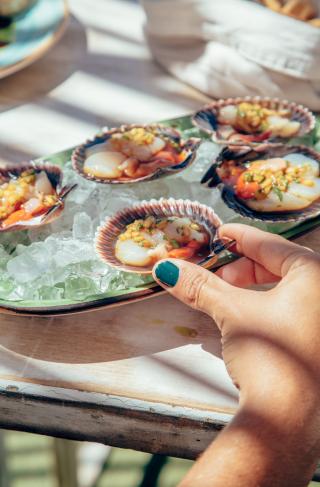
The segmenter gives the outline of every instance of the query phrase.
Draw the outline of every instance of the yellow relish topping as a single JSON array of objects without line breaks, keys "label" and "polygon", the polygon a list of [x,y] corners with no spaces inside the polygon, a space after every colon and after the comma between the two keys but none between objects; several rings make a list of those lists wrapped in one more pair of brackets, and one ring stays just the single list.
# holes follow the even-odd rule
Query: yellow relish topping
[{"label": "yellow relish topping", "polygon": [[266,108],[258,104],[244,102],[237,105],[237,120],[236,124],[240,128],[245,131],[267,131],[269,126],[268,119],[269,116],[278,116],[288,118],[290,118],[290,111],[285,109],[281,110],[275,110]]},{"label": "yellow relish topping", "polygon": [[[15,179],[5,182],[0,185],[0,219],[5,219],[24,204],[32,195],[32,190],[36,180],[36,173],[32,170],[21,172],[21,175]],[[37,197],[40,200],[44,207],[51,207],[57,204],[58,198],[56,194],[52,194],[48,195],[38,194]]]},{"label": "yellow relish topping", "polygon": [[167,220],[156,220],[156,218],[152,216],[148,216],[145,220],[142,219],[138,219],[126,226],[126,230],[119,236],[119,240],[123,241],[131,239],[138,244],[143,247],[149,248],[156,247],[154,243],[146,238],[146,233],[151,234],[156,230],[160,230],[164,228],[167,224]]},{"label": "yellow relish topping", "polygon": [[[159,237],[159,230],[163,235],[163,239],[166,240],[166,245],[169,250],[181,248],[186,242],[184,241],[178,242],[173,236],[169,237],[166,233],[166,229],[169,223],[174,222],[175,218],[174,217],[164,218],[157,218],[153,216],[149,216],[145,219],[138,219],[127,225],[125,230],[119,237],[119,241],[132,240],[140,246],[148,248],[155,248],[159,243],[158,239]],[[176,227],[177,236],[182,237],[188,237],[190,229],[198,232],[202,231],[201,226],[190,219],[190,223],[186,225],[181,224]],[[156,233],[158,238],[153,240],[152,238]]]},{"label": "yellow relish topping", "polygon": [[247,169],[243,174],[243,180],[247,183],[257,183],[259,187],[256,197],[265,197],[273,190],[283,192],[287,191],[290,183],[292,182],[302,184],[311,187],[315,184],[307,175],[310,170],[310,165],[306,164],[298,166],[290,166],[287,161],[287,165],[284,169],[275,171],[269,168],[261,169],[255,168]]},{"label": "yellow relish topping", "polygon": [[114,142],[117,139],[122,139],[127,140],[133,142],[138,145],[147,145],[151,144],[154,140],[155,136],[155,134],[150,131],[147,130],[142,127],[137,127],[129,130],[121,134],[115,134],[112,138]]},{"label": "yellow relish topping", "polygon": [[18,207],[24,202],[28,199],[28,195],[30,191],[30,184],[33,184],[35,181],[35,175],[34,171],[24,171],[17,179],[13,179],[0,185],[0,219],[6,218],[8,216]]}]

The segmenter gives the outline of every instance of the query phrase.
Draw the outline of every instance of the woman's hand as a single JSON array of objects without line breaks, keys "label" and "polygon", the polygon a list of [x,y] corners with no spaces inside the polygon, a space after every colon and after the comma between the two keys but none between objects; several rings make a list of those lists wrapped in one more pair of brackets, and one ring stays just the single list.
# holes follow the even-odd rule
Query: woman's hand
[{"label": "woman's hand", "polygon": [[[215,444],[225,441],[228,434],[233,433],[236,426],[246,437],[242,446],[252,453],[251,460],[257,459],[253,453],[260,450],[260,457],[265,467],[259,466],[259,473],[252,484],[252,478],[244,477],[244,484],[232,477],[229,484],[226,478],[220,483],[214,475],[208,483],[196,482],[194,476],[190,484],[187,479],[183,486],[202,487],[225,486],[299,486],[304,485],[311,473],[320,450],[320,285],[320,256],[283,238],[247,226],[230,224],[222,226],[218,235],[236,240],[236,251],[244,256],[237,261],[222,268],[215,275],[189,262],[172,260],[159,262],[154,270],[154,277],[173,295],[185,303],[210,315],[215,321],[221,332],[223,355],[229,374],[240,391],[240,409],[234,421]],[[272,283],[278,282],[271,290],[263,291],[247,289],[256,284]],[[283,448],[288,448],[287,464],[279,458],[280,470],[275,469],[274,459],[284,454]],[[242,468],[248,473],[252,470],[243,457],[237,474],[241,476]],[[270,467],[276,473],[276,479],[270,480]],[[204,467],[204,456],[200,461],[202,474]],[[269,480],[265,483],[266,468],[269,472]],[[212,461],[209,466],[205,463],[211,473]]]}]

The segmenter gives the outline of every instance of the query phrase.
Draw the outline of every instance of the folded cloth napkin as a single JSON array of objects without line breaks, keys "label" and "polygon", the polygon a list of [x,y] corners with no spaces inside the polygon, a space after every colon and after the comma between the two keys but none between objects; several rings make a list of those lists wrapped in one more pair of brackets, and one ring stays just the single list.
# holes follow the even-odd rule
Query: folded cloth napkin
[{"label": "folded cloth napkin", "polygon": [[[257,3],[247,0],[141,0],[146,12],[147,20],[145,28],[146,37],[154,57],[159,63],[178,78],[215,98],[234,96],[257,95],[285,98],[306,104],[312,109],[320,111],[320,29],[298,20],[276,13]],[[320,13],[320,0],[315,1]]]}]

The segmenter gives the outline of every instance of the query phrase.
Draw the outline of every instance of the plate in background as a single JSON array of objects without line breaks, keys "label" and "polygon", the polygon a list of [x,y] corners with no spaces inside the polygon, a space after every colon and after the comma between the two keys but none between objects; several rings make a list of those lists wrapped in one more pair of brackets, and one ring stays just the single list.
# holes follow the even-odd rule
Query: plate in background
[{"label": "plate in background", "polygon": [[3,78],[16,72],[31,64],[43,56],[61,37],[65,30],[69,14],[66,0],[39,0],[32,8],[22,15],[18,16],[14,21],[14,40],[6,46],[0,48],[0,78]]}]

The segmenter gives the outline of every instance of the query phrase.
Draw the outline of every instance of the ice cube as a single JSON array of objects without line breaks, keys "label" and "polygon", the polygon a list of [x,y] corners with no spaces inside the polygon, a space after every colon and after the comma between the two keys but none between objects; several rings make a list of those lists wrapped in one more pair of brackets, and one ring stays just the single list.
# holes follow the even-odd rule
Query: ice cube
[{"label": "ice cube", "polygon": [[0,269],[4,269],[6,267],[8,260],[9,262],[10,256],[6,251],[3,246],[4,245],[0,245]]},{"label": "ice cube", "polygon": [[28,246],[26,246],[28,245],[18,244],[15,249],[15,255],[19,255],[25,252],[28,248]]},{"label": "ice cube", "polygon": [[194,182],[198,187],[202,186],[199,183],[202,177],[210,166],[214,162],[218,155],[221,150],[220,146],[212,142],[208,141],[204,141],[200,146],[197,152],[196,158],[192,165],[185,171],[181,174],[186,181]]},{"label": "ice cube", "polygon": [[88,277],[81,277],[74,275],[76,276],[70,276],[66,279],[65,284],[65,298],[75,300],[82,300],[90,296],[97,294],[99,291],[94,281]]},{"label": "ice cube", "polygon": [[57,242],[57,245],[55,253],[53,257],[56,267],[62,268],[69,265],[84,261],[88,261],[96,258],[96,256],[92,242],[83,242],[78,240],[70,239],[61,242]]},{"label": "ice cube", "polygon": [[62,287],[43,285],[36,289],[33,296],[33,299],[38,300],[59,300],[63,298],[64,296],[64,291],[63,287]]},{"label": "ice cube", "polygon": [[127,287],[135,287],[142,286],[149,283],[153,282],[153,277],[151,276],[146,276],[135,273],[125,273],[125,275],[123,276],[126,288]]},{"label": "ice cube", "polygon": [[28,236],[31,242],[37,242],[45,240],[46,238],[52,234],[52,230],[50,225],[46,225],[28,230]]},{"label": "ice cube", "polygon": [[186,182],[180,175],[177,175],[173,178],[168,179],[167,183],[168,191],[168,196],[177,199],[189,199],[191,196],[191,187],[190,183]]},{"label": "ice cube", "polygon": [[8,299],[14,289],[15,285],[15,284],[14,280],[6,273],[4,273],[0,275],[0,299]]},{"label": "ice cube", "polygon": [[136,194],[135,190],[126,189],[122,188],[114,188],[111,193],[110,198],[106,202],[104,209],[104,214],[112,215],[118,211],[127,207],[131,207],[131,206],[139,201],[139,199]]},{"label": "ice cube", "polygon": [[6,251],[6,252],[10,254],[14,251],[18,244],[29,245],[30,241],[28,237],[27,231],[20,231],[18,232],[8,232],[0,233],[0,243]]},{"label": "ice cube", "polygon": [[26,283],[32,281],[46,272],[50,272],[52,265],[51,256],[48,254],[46,245],[42,242],[37,242],[32,244],[8,262],[7,267],[8,274],[20,283]]},{"label": "ice cube", "polygon": [[[122,272],[101,262],[94,251],[93,237],[97,227],[104,218],[113,214],[124,207],[131,207],[142,200],[164,197],[187,198],[200,201],[214,208],[225,222],[234,219],[235,215],[221,200],[219,190],[202,187],[199,182],[204,172],[214,160],[220,149],[217,145],[205,140],[199,148],[197,158],[192,166],[179,174],[150,182],[128,185],[110,185],[98,184],[81,177],[73,170],[70,161],[65,165],[63,184],[78,184],[77,188],[66,199],[65,209],[62,216],[49,225],[27,231],[0,234],[0,267],[2,271],[0,281],[0,298],[13,301],[22,299],[47,300],[58,300],[63,299],[82,300],[92,296],[143,285],[152,281],[152,277]],[[189,135],[196,135],[195,129],[191,129]]]},{"label": "ice cube", "polygon": [[92,219],[84,212],[80,212],[82,213],[77,213],[74,218],[73,227],[73,237],[76,241],[78,239],[81,240],[90,239],[92,236],[93,232]]},{"label": "ice cube", "polygon": [[77,204],[78,205],[83,205],[91,196],[94,191],[95,191],[96,183],[90,182],[85,182],[87,183],[78,184],[78,185],[70,194],[68,198],[69,203],[73,202]]}]

